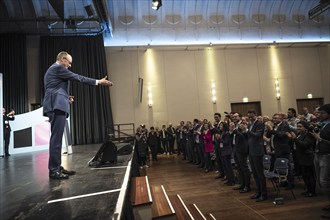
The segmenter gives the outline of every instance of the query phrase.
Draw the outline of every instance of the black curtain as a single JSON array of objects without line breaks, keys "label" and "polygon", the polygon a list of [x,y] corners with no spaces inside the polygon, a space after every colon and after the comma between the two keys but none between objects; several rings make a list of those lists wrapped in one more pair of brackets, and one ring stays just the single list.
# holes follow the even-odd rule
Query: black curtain
[{"label": "black curtain", "polygon": [[3,75],[3,107],[5,107],[8,113],[11,109],[15,110],[16,114],[28,112],[28,103],[27,80],[27,69],[26,36],[18,34],[0,34],[0,71]]},{"label": "black curtain", "polygon": [[[106,126],[113,127],[113,122],[110,98],[110,92],[108,87],[96,86],[91,86],[75,82],[71,82],[71,89],[70,94],[74,96],[74,102],[71,106],[71,126],[72,130],[73,144],[84,144],[99,143],[105,140],[107,131]],[[40,79],[41,85],[40,90],[42,99],[44,95],[44,87],[43,78],[45,73],[49,66],[55,62],[57,54],[61,51],[65,51],[72,55],[72,64],[71,71],[84,76],[97,79],[103,78],[107,74],[107,70],[104,43],[102,35],[94,36],[75,37],[71,36],[65,37],[51,37],[49,36],[40,38]]]}]

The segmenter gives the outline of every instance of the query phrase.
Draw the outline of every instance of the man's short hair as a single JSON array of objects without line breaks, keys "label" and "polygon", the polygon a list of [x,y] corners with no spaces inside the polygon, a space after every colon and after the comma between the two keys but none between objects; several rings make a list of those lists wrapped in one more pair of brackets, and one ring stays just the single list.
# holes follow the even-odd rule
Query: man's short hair
[{"label": "man's short hair", "polygon": [[64,51],[61,51],[57,56],[56,60],[58,61],[65,57],[66,57],[70,54]]},{"label": "man's short hair", "polygon": [[220,117],[221,117],[221,114],[219,113],[214,113],[214,116],[216,116],[216,115]]}]

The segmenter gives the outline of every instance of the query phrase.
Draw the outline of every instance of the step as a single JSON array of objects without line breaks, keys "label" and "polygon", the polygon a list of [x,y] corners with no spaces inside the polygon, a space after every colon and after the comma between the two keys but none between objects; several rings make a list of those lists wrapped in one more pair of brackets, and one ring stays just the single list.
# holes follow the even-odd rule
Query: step
[{"label": "step", "polygon": [[188,208],[192,215],[194,220],[207,220],[203,213],[200,211],[196,204],[188,204]]},{"label": "step", "polygon": [[138,177],[133,177],[131,181],[131,200],[133,207],[135,206],[144,205],[152,203],[152,198],[149,184],[148,177],[146,176],[142,176]]},{"label": "step", "polygon": [[152,208],[152,219],[175,219],[175,212],[166,192],[163,186],[163,185],[159,186],[152,186],[151,189],[153,199]]},{"label": "step", "polygon": [[172,204],[175,211],[177,220],[194,220],[193,216],[192,215],[187,207],[179,195],[170,195],[169,198]]}]

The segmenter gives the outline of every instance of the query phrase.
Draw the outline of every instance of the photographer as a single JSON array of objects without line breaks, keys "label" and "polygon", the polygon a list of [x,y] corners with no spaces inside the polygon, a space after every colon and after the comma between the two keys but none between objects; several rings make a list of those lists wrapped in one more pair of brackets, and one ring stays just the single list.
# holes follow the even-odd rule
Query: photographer
[{"label": "photographer", "polygon": [[316,186],[316,179],[314,163],[313,164],[314,155],[315,139],[313,135],[309,132],[310,128],[308,123],[304,121],[297,122],[297,130],[298,134],[296,136],[295,132],[291,132],[291,134],[294,146],[296,152],[298,165],[301,167],[301,171],[302,177],[308,191],[302,193],[303,196],[310,197],[316,196],[315,190]]},{"label": "photographer", "polygon": [[5,156],[8,157],[10,156],[8,147],[9,149],[10,134],[11,130],[10,126],[9,121],[11,121],[15,120],[14,114],[15,116],[15,111],[13,110],[7,114],[6,115],[6,110],[7,109],[3,108],[3,129],[4,133],[5,149]]},{"label": "photographer", "polygon": [[[317,142],[315,151],[316,153],[314,162],[319,185],[320,185],[320,189],[324,190],[328,195],[330,203],[330,104],[325,104],[319,108],[320,118],[322,124],[319,132],[314,132],[312,133],[315,138]],[[325,218],[330,218],[330,205],[322,209],[325,213],[320,217]]]},{"label": "photographer", "polygon": [[147,143],[147,135],[142,127],[138,127],[136,132],[137,150],[139,160],[140,168],[140,169],[144,169],[142,168],[145,167],[147,168],[148,166],[146,163],[147,159],[147,155],[146,150],[148,146]]}]

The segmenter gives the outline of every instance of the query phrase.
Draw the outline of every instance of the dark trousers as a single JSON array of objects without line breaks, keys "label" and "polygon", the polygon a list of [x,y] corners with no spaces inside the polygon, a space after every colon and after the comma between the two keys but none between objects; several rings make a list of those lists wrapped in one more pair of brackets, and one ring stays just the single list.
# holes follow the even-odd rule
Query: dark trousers
[{"label": "dark trousers", "polygon": [[51,134],[49,146],[49,173],[60,172],[61,162],[61,161],[62,139],[64,131],[66,120],[66,113],[62,111],[56,110],[55,111],[47,113],[49,120],[51,124]]},{"label": "dark trousers", "polygon": [[169,153],[169,149],[168,140],[166,139],[161,139],[161,144],[162,142],[163,149],[165,153]]},{"label": "dark trousers", "polygon": [[221,156],[221,160],[224,170],[224,172],[227,178],[227,181],[230,183],[235,183],[235,179],[233,169],[231,163],[231,155],[224,155],[226,156]]},{"label": "dark trousers", "polygon": [[214,146],[216,158],[216,160],[218,167],[219,175],[224,175],[224,170],[221,159],[220,154],[220,143],[215,143]]},{"label": "dark trousers", "polygon": [[208,170],[213,170],[211,159],[210,152],[204,152],[204,154],[205,168]]},{"label": "dark trousers", "polygon": [[239,175],[239,179],[238,177],[241,186],[244,187],[250,188],[250,181],[251,175],[247,162],[248,154],[241,153],[235,152],[234,156],[237,167],[237,168]]},{"label": "dark trousers", "polygon": [[186,159],[187,158],[186,149],[186,140],[182,139],[180,139],[180,143],[179,147],[180,145],[179,152],[181,151],[183,155],[183,159]]},{"label": "dark trousers", "polygon": [[262,193],[260,194],[266,195],[267,194],[266,181],[264,174],[263,161],[263,155],[259,156],[251,156],[250,154],[249,159],[250,165],[252,170],[253,176],[256,183],[257,193]]},{"label": "dark trousers", "polygon": [[311,166],[301,166],[302,170],[301,168],[302,177],[306,186],[308,192],[311,193],[315,193],[316,183],[316,177],[315,168],[312,164]]},{"label": "dark trousers", "polygon": [[10,134],[10,130],[5,128],[4,133],[4,140],[5,144],[4,148],[5,152],[5,155],[9,155],[9,148]]},{"label": "dark trousers", "polygon": [[200,143],[199,143],[196,150],[197,150],[198,157],[199,159],[199,163],[202,164],[200,165],[204,167],[205,165],[204,149],[204,143],[202,142]]},{"label": "dark trousers", "polygon": [[157,144],[153,145],[150,145],[151,152],[152,158],[152,160],[157,160],[157,152],[158,154]]},{"label": "dark trousers", "polygon": [[168,138],[169,148],[169,153],[174,153],[174,148],[175,138],[174,137],[170,137]]}]

